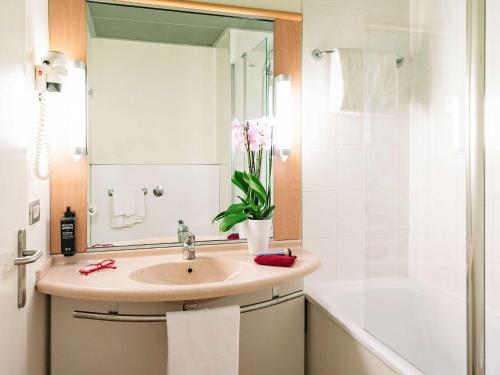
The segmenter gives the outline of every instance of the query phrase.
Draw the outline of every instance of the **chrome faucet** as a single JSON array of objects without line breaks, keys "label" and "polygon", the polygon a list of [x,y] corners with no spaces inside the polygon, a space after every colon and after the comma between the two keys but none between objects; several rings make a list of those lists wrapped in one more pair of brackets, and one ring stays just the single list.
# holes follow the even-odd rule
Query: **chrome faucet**
[{"label": "chrome faucet", "polygon": [[190,232],[186,232],[183,239],[183,259],[186,260],[194,260],[195,258],[195,236],[194,234]]},{"label": "chrome faucet", "polygon": [[179,219],[178,222],[177,237],[178,235],[178,242],[182,243],[184,242],[184,238],[187,233],[189,233],[189,229],[182,219]]}]

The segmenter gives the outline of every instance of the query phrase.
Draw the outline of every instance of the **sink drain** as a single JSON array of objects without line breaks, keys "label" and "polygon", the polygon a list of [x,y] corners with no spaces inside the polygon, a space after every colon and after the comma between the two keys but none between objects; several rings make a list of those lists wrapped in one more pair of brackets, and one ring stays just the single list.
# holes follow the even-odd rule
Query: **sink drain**
[{"label": "sink drain", "polygon": [[187,270],[188,273],[192,273],[193,271],[193,270],[190,266]]}]

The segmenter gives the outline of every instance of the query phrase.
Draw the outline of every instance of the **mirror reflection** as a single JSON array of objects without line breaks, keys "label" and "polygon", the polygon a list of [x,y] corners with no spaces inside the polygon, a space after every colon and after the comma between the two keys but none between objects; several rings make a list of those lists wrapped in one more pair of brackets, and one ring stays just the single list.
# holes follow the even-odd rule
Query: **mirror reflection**
[{"label": "mirror reflection", "polygon": [[272,114],[273,21],[92,2],[88,2],[88,146],[90,169],[90,218],[89,245],[95,247],[139,245],[177,242],[178,220],[182,220],[196,236],[197,241],[223,240],[238,236],[220,232],[217,223],[212,224],[212,219],[238,198],[230,179],[233,171],[245,169],[245,156],[240,149],[232,147],[231,124],[233,119],[253,119]]}]

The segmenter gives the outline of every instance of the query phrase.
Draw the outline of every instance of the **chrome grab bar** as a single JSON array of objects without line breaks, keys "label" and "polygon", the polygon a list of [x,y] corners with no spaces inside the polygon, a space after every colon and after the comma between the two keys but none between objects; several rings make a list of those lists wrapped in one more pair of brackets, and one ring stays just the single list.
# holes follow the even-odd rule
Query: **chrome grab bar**
[{"label": "chrome grab bar", "polygon": [[[113,197],[114,191],[114,190],[110,188],[111,189],[108,189],[107,193],[109,197]],[[148,189],[145,187],[141,189],[144,195],[147,195],[148,193]]]},{"label": "chrome grab bar", "polygon": [[14,258],[14,265],[24,265],[32,263],[37,261],[43,254],[44,253],[40,250],[22,250],[21,252],[22,256]]},{"label": "chrome grab bar", "polygon": [[[324,55],[328,54],[332,54],[337,52],[337,48],[333,48],[335,49],[327,50],[322,50],[316,49],[312,51],[312,55],[314,59],[318,61],[322,59]],[[398,68],[402,66],[404,62],[405,58],[406,57],[400,56],[396,56],[395,58],[396,64]]]},{"label": "chrome grab bar", "polygon": [[[166,322],[166,315],[130,315],[107,313],[100,313],[77,310],[73,312],[73,318],[93,320],[103,321],[124,322]],[[304,296],[304,291],[299,291],[280,297],[274,298],[270,300],[252,304],[246,305],[240,307],[240,312],[245,313],[258,310],[283,303]],[[184,304],[184,310],[194,310],[199,305],[195,304]]]}]

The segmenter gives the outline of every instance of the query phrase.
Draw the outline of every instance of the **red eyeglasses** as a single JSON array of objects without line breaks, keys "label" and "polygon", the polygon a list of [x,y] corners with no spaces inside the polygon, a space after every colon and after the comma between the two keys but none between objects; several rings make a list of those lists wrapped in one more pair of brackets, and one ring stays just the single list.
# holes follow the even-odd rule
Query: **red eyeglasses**
[{"label": "red eyeglasses", "polygon": [[83,268],[79,270],[80,273],[86,276],[90,274],[91,273],[104,269],[108,268],[111,269],[116,269],[117,267],[113,265],[115,264],[115,260],[109,259],[107,259],[95,264],[89,264],[87,265]]}]

